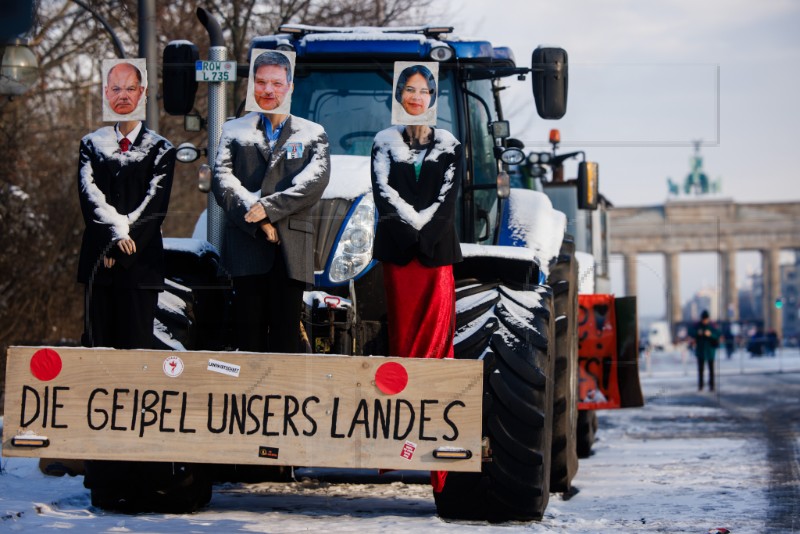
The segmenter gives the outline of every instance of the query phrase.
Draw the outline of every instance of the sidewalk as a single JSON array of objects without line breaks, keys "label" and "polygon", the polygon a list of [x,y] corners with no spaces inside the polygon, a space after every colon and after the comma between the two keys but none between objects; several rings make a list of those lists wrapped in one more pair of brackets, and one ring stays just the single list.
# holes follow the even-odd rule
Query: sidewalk
[{"label": "sidewalk", "polygon": [[[800,372],[800,349],[794,348],[779,348],[774,357],[769,356],[752,357],[750,353],[743,349],[735,352],[730,359],[726,359],[724,350],[718,350],[716,364],[719,375],[753,374],[790,372]],[[696,375],[697,370],[695,356],[691,350],[687,349],[672,352],[663,352],[655,351],[642,353],[639,362],[639,372],[641,377],[663,377]]]}]

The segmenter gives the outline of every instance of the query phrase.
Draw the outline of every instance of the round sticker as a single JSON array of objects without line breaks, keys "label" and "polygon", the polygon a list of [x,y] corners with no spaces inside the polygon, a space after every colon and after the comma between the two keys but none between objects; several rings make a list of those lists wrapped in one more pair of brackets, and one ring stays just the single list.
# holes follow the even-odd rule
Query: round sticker
[{"label": "round sticker", "polygon": [[181,359],[177,356],[169,356],[164,360],[163,367],[164,372],[167,376],[172,377],[177,377],[181,375],[184,369],[184,364]]},{"label": "round sticker", "polygon": [[53,349],[46,348],[36,351],[30,359],[30,368],[33,375],[38,379],[44,381],[49,381],[57,377],[62,369],[62,361],[60,355]]},{"label": "round sticker", "polygon": [[408,383],[408,374],[406,370],[400,363],[392,362],[383,363],[376,371],[375,376],[375,383],[380,391],[388,395],[393,395],[402,392],[406,387]]}]

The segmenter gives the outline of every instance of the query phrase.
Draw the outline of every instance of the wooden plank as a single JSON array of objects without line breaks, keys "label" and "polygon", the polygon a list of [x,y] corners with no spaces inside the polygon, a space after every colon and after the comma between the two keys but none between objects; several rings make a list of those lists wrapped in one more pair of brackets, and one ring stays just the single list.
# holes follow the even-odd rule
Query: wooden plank
[{"label": "wooden plank", "polygon": [[[8,354],[2,451],[5,456],[99,459],[333,467],[480,471],[483,364],[479,361],[275,354],[25,347],[10,347]],[[471,459],[434,459],[433,450],[442,447],[465,449],[473,453]],[[31,434],[46,437],[50,445],[40,448],[14,446],[12,438]]]}]

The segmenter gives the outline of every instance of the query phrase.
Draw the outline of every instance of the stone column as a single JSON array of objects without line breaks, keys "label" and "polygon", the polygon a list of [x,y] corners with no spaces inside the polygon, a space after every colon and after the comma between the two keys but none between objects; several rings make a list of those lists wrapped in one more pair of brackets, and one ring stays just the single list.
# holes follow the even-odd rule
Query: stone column
[{"label": "stone column", "polygon": [[682,318],[680,297],[679,254],[674,252],[668,252],[664,254],[665,260],[666,294],[667,311],[666,316],[667,321],[669,321],[673,328],[673,335],[675,326]]},{"label": "stone column", "polygon": [[635,252],[624,253],[624,265],[625,295],[626,297],[635,296],[637,293],[637,253]]},{"label": "stone column", "polygon": [[781,294],[780,280],[779,249],[775,248],[766,250],[762,250],[763,295],[762,303],[764,314],[765,328],[765,332],[773,329],[777,332],[779,336],[782,336],[782,318],[781,311],[775,307],[775,301]]},{"label": "stone column", "polygon": [[736,283],[736,249],[728,249],[719,253],[721,277],[720,275],[720,292],[722,299],[722,307],[718,319],[724,321],[738,321],[739,317],[738,294]]}]

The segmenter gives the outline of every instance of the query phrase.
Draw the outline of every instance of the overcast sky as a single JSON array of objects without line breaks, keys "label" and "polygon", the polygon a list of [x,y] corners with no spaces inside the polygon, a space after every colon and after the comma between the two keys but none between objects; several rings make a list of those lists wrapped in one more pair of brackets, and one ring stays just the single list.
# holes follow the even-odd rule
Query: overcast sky
[{"label": "overcast sky", "polygon": [[[513,134],[532,148],[543,148],[550,127],[560,128],[564,149],[585,148],[588,158],[600,162],[601,192],[617,206],[653,205],[663,203],[667,195],[666,177],[682,182],[688,173],[693,140],[701,140],[705,171],[712,180],[722,179],[722,195],[741,202],[800,201],[796,157],[800,119],[800,2],[793,0],[661,0],[652,3],[639,0],[562,1],[524,0],[451,0],[444,22],[454,25],[458,35],[477,37],[513,48],[519,66],[530,66],[530,52],[539,44],[562,46],[568,51],[570,66],[568,113],[561,121],[544,121],[535,116],[529,82],[512,81],[507,108]],[[718,283],[713,255],[686,256],[682,261],[682,300],[700,286]],[[639,304],[643,312],[659,313],[664,298],[650,295]],[[761,269],[757,255],[740,253],[738,274],[742,277],[748,265]],[[655,271],[651,276],[661,278],[659,261],[640,270]]]}]

